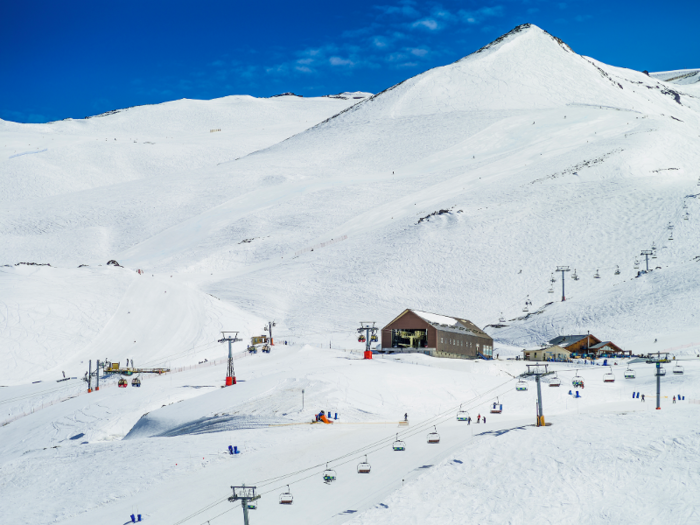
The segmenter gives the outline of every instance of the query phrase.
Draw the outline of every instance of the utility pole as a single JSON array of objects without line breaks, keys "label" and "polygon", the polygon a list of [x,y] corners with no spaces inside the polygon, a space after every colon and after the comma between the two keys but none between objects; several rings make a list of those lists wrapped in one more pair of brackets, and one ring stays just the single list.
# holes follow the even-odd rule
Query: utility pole
[{"label": "utility pole", "polygon": [[[229,502],[234,502],[240,500],[242,505],[244,518],[244,525],[249,525],[249,519],[248,512],[249,504],[261,498],[260,496],[255,494],[256,487],[246,487],[244,483],[242,486],[231,486],[234,495],[228,498]],[[252,509],[256,508],[254,503]]]},{"label": "utility pole", "polygon": [[[543,409],[541,389],[541,377],[552,374],[554,372],[547,372],[548,364],[535,364],[531,365],[527,364],[528,370],[527,375],[534,375],[536,379],[537,389],[537,422],[536,426],[545,426],[545,418],[543,413]],[[542,367],[544,367],[544,372],[542,372]]]},{"label": "utility pole", "polygon": [[571,271],[570,270],[569,266],[557,266],[557,267],[556,271],[561,272],[562,290],[562,302],[566,301],[565,296],[565,284],[564,280],[565,272]]},{"label": "utility pole", "polygon": [[646,272],[649,272],[649,255],[653,255],[653,250],[642,250],[641,253],[641,255],[645,256],[646,262]]},{"label": "utility pole", "polygon": [[[222,331],[222,338],[218,341],[219,343],[228,342],[228,367],[226,379],[226,386],[231,386],[236,384],[236,380],[233,362],[232,351],[232,343],[237,342],[242,340],[237,337],[239,331]],[[228,334],[234,334],[232,335],[226,335]]]},{"label": "utility pole", "polygon": [[357,329],[357,332],[360,333],[359,341],[362,342],[363,338],[366,345],[364,353],[364,359],[372,359],[371,342],[376,341],[377,339],[376,333],[378,329],[375,325],[375,322],[360,322],[360,328]]},{"label": "utility pole", "polygon": [[276,322],[272,321],[273,322],[268,322],[266,328],[265,326],[264,331],[266,331],[269,333],[270,345],[274,347],[272,331],[272,327],[276,327]]}]

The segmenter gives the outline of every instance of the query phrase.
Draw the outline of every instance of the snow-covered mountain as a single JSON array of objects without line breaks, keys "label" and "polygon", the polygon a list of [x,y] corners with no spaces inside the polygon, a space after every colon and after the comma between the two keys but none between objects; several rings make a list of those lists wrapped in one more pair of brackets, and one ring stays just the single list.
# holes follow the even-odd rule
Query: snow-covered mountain
[{"label": "snow-covered mountain", "polygon": [[[283,133],[289,134],[298,104],[311,103],[310,114],[319,115],[318,105],[340,104],[345,111],[285,140],[242,157],[263,142],[275,142],[257,125],[261,138],[241,150],[224,133],[248,137],[245,118],[199,117],[202,142],[217,136],[211,163],[201,142],[198,166],[129,171],[129,177],[92,184],[41,196],[45,184],[34,178],[4,177],[7,203],[0,214],[2,262],[38,261],[61,267],[102,264],[113,258],[130,269],[188,283],[260,318],[275,318],[287,336],[349,344],[358,318],[371,318],[382,324],[407,306],[470,318],[479,325],[495,324],[501,313],[509,320],[519,316],[528,296],[537,310],[559,297],[560,281],[549,295],[551,273],[560,265],[569,265],[581,278],[568,284],[568,302],[550,304],[540,313],[491,331],[500,341],[521,345],[536,343],[558,333],[591,330],[628,348],[698,325],[697,261],[700,212],[697,198],[700,97],[638,72],[611,67],[575,53],[567,45],[535,26],[523,25],[458,62],[426,72],[349,107],[352,99],[222,99],[216,104],[248,108],[282,103],[294,106]],[[140,126],[152,134],[165,127],[185,133],[200,103],[181,102],[126,111],[88,121],[21,126],[23,132],[42,138],[54,126],[86,127],[102,152],[117,134],[141,165],[182,152],[180,143],[133,144]],[[651,266],[662,270],[637,280],[633,261],[654,244],[659,248]],[[57,150],[54,173],[80,170],[80,157]],[[46,153],[5,159],[4,165],[38,162]],[[151,124],[149,114],[161,115]]]},{"label": "snow-covered mountain", "polygon": [[[700,347],[700,132],[700,84],[681,83],[674,72],[647,74],[609,66],[582,55],[544,31],[527,23],[457,62],[425,72],[375,95],[349,92],[310,100],[288,93],[268,99],[233,97],[132,108],[88,119],[33,125],[0,121],[0,357],[0,515],[16,523],[121,523],[142,512],[148,522],[182,525],[229,522],[241,509],[228,502],[231,484],[256,483],[262,496],[252,522],[271,523],[529,523],[573,520],[591,523],[691,522],[697,511],[692,489],[699,476],[690,469],[697,446],[697,352]],[[544,389],[545,412],[553,427],[532,429],[535,389],[515,392],[514,381],[525,365],[503,359],[555,335],[587,332],[637,352],[672,350],[687,371],[663,379],[663,412],[631,395],[655,393],[653,368],[627,360],[613,366],[618,382],[603,383],[603,366],[555,364],[564,386]],[[353,352],[358,320],[386,324],[406,307],[470,319],[493,335],[500,361],[457,361],[410,354],[363,361]],[[172,368],[170,375],[144,376],[142,387],[117,388],[113,377],[89,395],[79,379],[54,380],[81,376],[96,359]],[[223,389],[225,345],[218,342],[221,330],[238,330],[243,341],[234,344],[237,386]],[[275,319],[272,354],[244,355],[246,340]],[[335,425],[306,425],[320,408],[341,414]],[[488,426],[455,421],[457,409],[488,416]],[[568,394],[572,377],[586,376],[582,398]],[[648,274],[637,274],[646,264],[640,250],[655,248]],[[335,483],[322,483],[327,461],[339,474]],[[278,505],[278,496],[287,489],[294,493],[294,506]],[[363,458],[373,464],[369,477],[354,470]],[[561,265],[566,265],[566,301],[561,303]],[[426,433],[440,431],[441,445],[426,444]],[[635,380],[621,380],[624,366],[638,369]],[[543,505],[541,495],[557,492],[556,503]],[[660,482],[664,488],[658,500],[647,496]],[[504,403],[503,414],[491,416],[492,403]],[[392,442],[403,439],[407,450],[394,453]],[[687,396],[689,403],[672,404],[670,396]],[[396,426],[407,413],[410,426]]]},{"label": "snow-covered mountain", "polygon": [[657,79],[663,80],[667,82],[682,85],[688,85],[700,83],[700,69],[687,69],[683,70],[679,70],[660,72],[650,73],[650,76]]}]

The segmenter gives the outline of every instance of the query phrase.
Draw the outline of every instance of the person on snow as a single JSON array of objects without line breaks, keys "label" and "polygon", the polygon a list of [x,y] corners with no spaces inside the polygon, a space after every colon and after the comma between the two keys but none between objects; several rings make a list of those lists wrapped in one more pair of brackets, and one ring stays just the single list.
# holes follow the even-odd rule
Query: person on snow
[{"label": "person on snow", "polygon": [[480,423],[481,417],[481,415],[479,414],[477,419],[477,423]]},{"label": "person on snow", "polygon": [[645,396],[646,395],[642,394],[641,399],[642,402],[645,402]]},{"label": "person on snow", "polygon": [[673,402],[675,405],[676,401],[676,396],[673,396]]},{"label": "person on snow", "polygon": [[484,425],[486,423],[486,419],[484,415],[483,420]]},{"label": "person on snow", "polygon": [[404,415],[404,421],[407,422],[408,420],[408,415],[406,412]]},{"label": "person on snow", "polygon": [[471,418],[469,415],[467,419],[468,425],[472,424],[471,423]]}]

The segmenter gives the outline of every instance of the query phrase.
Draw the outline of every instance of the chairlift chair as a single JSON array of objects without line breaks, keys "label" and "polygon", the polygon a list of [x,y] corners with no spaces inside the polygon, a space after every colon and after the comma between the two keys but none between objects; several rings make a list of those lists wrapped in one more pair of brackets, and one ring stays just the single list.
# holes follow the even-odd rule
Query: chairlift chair
[{"label": "chairlift chair", "polygon": [[128,384],[127,380],[123,378],[120,378],[118,382],[118,387],[121,388],[127,388]]},{"label": "chairlift chair", "polygon": [[461,406],[460,404],[460,408],[458,412],[456,417],[458,422],[459,421],[468,421],[468,419],[469,415],[467,411],[462,410]]},{"label": "chairlift chair", "polygon": [[576,370],[576,374],[572,379],[572,386],[576,388],[582,388],[584,385],[584,380],[582,376],[578,375],[578,370]]},{"label": "chairlift chair", "polygon": [[499,318],[499,322],[502,323],[506,322],[506,320],[501,311],[501,314]]},{"label": "chairlift chair", "polygon": [[636,259],[635,258],[634,265],[634,269],[639,269],[640,265],[639,261]]},{"label": "chairlift chair", "polygon": [[682,366],[677,363],[676,364],[672,370],[673,374],[678,374],[680,375],[684,373],[684,369],[683,366]]},{"label": "chairlift chair", "polygon": [[548,288],[548,293],[554,293],[554,291],[553,286],[550,286],[549,290]]},{"label": "chairlift chair", "polygon": [[440,441],[440,437],[436,430],[436,426],[434,426],[434,431],[428,434],[427,437],[427,443],[432,444],[438,444]]},{"label": "chairlift chair", "polygon": [[516,391],[527,391],[528,389],[527,382],[521,379],[517,382],[515,387]]},{"label": "chairlift chair", "polygon": [[359,463],[357,467],[357,473],[360,474],[369,474],[371,470],[371,466],[368,462],[367,460],[367,456],[365,456],[365,458],[364,462]]},{"label": "chairlift chair", "polygon": [[603,376],[603,381],[606,383],[614,383],[615,379],[615,377],[613,373],[612,372],[612,367],[610,367],[610,371]]},{"label": "chairlift chair", "polygon": [[247,504],[247,509],[252,510],[256,510],[257,508],[257,501],[249,501]]},{"label": "chairlift chair", "polygon": [[686,213],[683,217],[683,220],[689,220],[689,215],[686,211]]},{"label": "chairlift chair", "polygon": [[279,504],[287,505],[291,505],[293,502],[293,496],[291,492],[290,493],[289,485],[287,485],[287,491],[280,494],[279,499]]},{"label": "chairlift chair", "polygon": [[378,340],[378,336],[376,334],[372,334],[370,340],[372,342],[377,342]]},{"label": "chairlift chair", "polygon": [[324,483],[329,484],[330,484],[335,481],[336,481],[336,472],[328,467],[328,462],[326,465],[326,469],[323,473],[323,479]]},{"label": "chairlift chair", "polygon": [[614,275],[620,275],[621,271],[620,273],[619,265],[617,265],[615,270]]},{"label": "chairlift chair", "polygon": [[491,414],[501,414],[502,412],[502,404],[500,404],[499,400],[497,397],[497,401],[493,403],[491,408],[490,411]]},{"label": "chairlift chair", "polygon": [[396,439],[391,448],[395,451],[405,451],[405,443],[401,440],[399,440],[398,436],[398,432],[396,435]]},{"label": "chairlift chair", "polygon": [[658,373],[660,376],[664,376],[666,375],[666,371],[664,367],[662,366],[660,366],[659,370],[658,368]]},{"label": "chairlift chair", "polygon": [[600,279],[600,277],[599,270],[596,270],[596,274],[595,272],[594,278],[599,279]]},{"label": "chairlift chair", "polygon": [[366,337],[364,335],[360,335],[358,338],[358,342],[362,342],[360,343],[366,342]]},{"label": "chairlift chair", "polygon": [[141,385],[141,380],[137,377],[136,377],[132,379],[132,387],[140,387]]},{"label": "chairlift chair", "polygon": [[636,377],[635,372],[635,371],[628,366],[624,374],[625,379],[633,379]]},{"label": "chairlift chair", "polygon": [[670,241],[674,240],[673,237],[673,233],[671,232],[668,239]]},{"label": "chairlift chair", "polygon": [[571,276],[573,280],[579,280],[579,278],[575,269]]},{"label": "chairlift chair", "polygon": [[561,385],[561,380],[556,373],[555,373],[554,377],[551,379],[549,383],[549,387],[560,387]]}]

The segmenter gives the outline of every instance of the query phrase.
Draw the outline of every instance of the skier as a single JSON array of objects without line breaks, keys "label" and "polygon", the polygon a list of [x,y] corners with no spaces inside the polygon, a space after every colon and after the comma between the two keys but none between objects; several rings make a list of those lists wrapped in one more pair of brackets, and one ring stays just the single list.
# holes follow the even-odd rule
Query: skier
[{"label": "skier", "polygon": [[484,425],[486,423],[486,419],[484,415],[483,420]]},{"label": "skier", "polygon": [[404,416],[404,421],[407,422],[408,420],[408,416],[406,412]]},{"label": "skier", "polygon": [[479,414],[477,419],[477,423],[480,423],[481,417],[481,415]]},{"label": "skier", "polygon": [[645,402],[645,396],[643,393],[641,397],[642,402]]},{"label": "skier", "polygon": [[676,401],[676,396],[673,396],[673,402],[675,405]]},{"label": "skier", "polygon": [[468,425],[472,424],[471,423],[471,418],[469,415],[467,419]]},{"label": "skier", "polygon": [[495,410],[497,405],[498,404],[494,402],[493,405],[493,409]]}]

